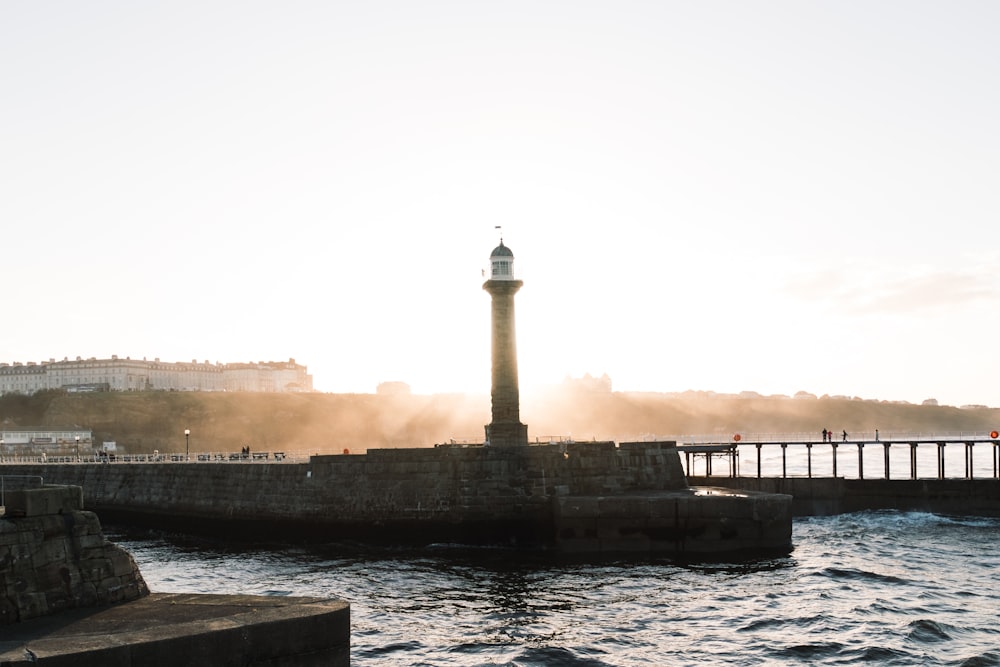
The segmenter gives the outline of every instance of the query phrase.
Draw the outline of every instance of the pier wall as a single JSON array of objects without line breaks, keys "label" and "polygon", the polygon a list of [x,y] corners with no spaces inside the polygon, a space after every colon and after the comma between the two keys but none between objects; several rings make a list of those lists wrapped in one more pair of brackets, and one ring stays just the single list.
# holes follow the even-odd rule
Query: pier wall
[{"label": "pier wall", "polygon": [[791,495],[793,516],[820,516],[867,510],[893,509],[904,511],[923,511],[948,514],[1000,517],[1000,479],[927,479],[907,480],[823,478],[758,478],[688,477],[691,485],[710,485],[729,488]]},{"label": "pier wall", "polygon": [[73,609],[97,607],[141,598],[150,593],[131,555],[104,538],[98,518],[94,513],[82,510],[82,496],[79,486],[14,490],[4,490],[4,514],[0,521],[0,627]]},{"label": "pier wall", "polygon": [[538,445],[517,448],[441,446],[421,449],[374,449],[363,455],[314,456],[308,463],[218,462],[0,465],[0,474],[42,476],[46,484],[71,484],[83,487],[85,504],[110,519],[139,515],[190,528],[199,523],[226,520],[229,530],[305,532],[326,539],[383,533],[387,540],[400,540],[410,531],[422,539],[433,538],[438,530],[442,539],[478,540],[499,533],[528,541],[548,539],[552,531],[554,497],[564,495],[614,494],[639,490],[666,490],[686,488],[687,483],[673,442],[634,443],[593,442]]}]

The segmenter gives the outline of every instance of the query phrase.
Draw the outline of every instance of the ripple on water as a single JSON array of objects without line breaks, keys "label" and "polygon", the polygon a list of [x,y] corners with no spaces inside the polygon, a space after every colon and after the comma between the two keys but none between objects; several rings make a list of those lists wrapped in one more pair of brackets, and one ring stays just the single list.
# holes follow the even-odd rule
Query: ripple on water
[{"label": "ripple on water", "polygon": [[613,667],[614,663],[609,663],[593,658],[578,655],[569,649],[558,647],[538,647],[525,650],[515,657],[512,665],[523,667]]},{"label": "ripple on water", "polygon": [[826,567],[819,571],[818,575],[830,578],[836,580],[859,581],[871,581],[888,585],[905,585],[910,582],[902,578],[891,575],[885,575],[870,571],[852,568],[834,567]]},{"label": "ripple on water", "polygon": [[828,642],[821,641],[804,644],[798,644],[782,647],[777,647],[771,650],[771,654],[775,657],[785,659],[791,659],[796,661],[811,662],[822,660],[829,657],[839,655],[843,649],[843,645],[838,642]]},{"label": "ripple on water", "polygon": [[948,631],[948,626],[928,619],[919,619],[909,623],[909,631],[906,636],[912,640],[920,642],[937,642],[946,641],[952,639],[951,635]]},{"label": "ripple on water", "polygon": [[994,651],[987,651],[987,652],[967,658],[956,663],[960,667],[996,667],[1000,666],[1000,652]]},{"label": "ripple on water", "polygon": [[363,649],[356,652],[357,657],[362,658],[379,659],[389,655],[401,653],[418,653],[423,647],[421,643],[417,641],[406,641],[391,643],[382,646]]}]

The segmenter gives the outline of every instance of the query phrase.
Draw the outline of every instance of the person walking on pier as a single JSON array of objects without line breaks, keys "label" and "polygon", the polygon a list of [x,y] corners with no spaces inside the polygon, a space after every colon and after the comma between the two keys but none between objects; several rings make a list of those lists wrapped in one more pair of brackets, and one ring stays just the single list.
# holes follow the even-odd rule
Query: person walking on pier
[{"label": "person walking on pier", "polygon": [[875,430],[875,441],[878,442],[879,440],[879,432],[877,428]]},{"label": "person walking on pier", "polygon": [[848,438],[848,434],[845,429],[844,431],[843,429],[842,438],[844,442],[846,442]]},{"label": "person walking on pier", "polygon": [[827,442],[828,435],[828,431],[824,428],[822,432],[822,434],[823,442]]}]

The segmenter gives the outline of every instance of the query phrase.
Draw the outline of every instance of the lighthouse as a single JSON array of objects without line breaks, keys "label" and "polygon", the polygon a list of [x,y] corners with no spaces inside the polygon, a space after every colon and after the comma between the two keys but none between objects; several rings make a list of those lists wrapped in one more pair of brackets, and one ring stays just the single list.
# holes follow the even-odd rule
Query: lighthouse
[{"label": "lighthouse", "polygon": [[490,294],[492,301],[492,385],[491,389],[492,409],[492,422],[485,427],[487,444],[496,447],[527,446],[527,425],[520,423],[519,408],[519,392],[514,311],[514,296],[524,282],[515,278],[513,269],[514,255],[501,238],[500,243],[490,254],[490,277],[482,286]]}]

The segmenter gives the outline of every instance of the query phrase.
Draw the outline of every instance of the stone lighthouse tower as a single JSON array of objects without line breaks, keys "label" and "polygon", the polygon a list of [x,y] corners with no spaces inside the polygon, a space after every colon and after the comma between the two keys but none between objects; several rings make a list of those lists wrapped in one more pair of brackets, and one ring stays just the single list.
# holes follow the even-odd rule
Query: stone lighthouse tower
[{"label": "stone lighthouse tower", "polygon": [[504,245],[501,237],[500,245],[493,250],[490,257],[490,277],[482,286],[492,297],[492,423],[486,426],[486,437],[488,445],[500,447],[523,446],[528,445],[527,426],[520,422],[519,411],[519,392],[514,311],[514,296],[524,283],[514,278],[512,251]]}]

